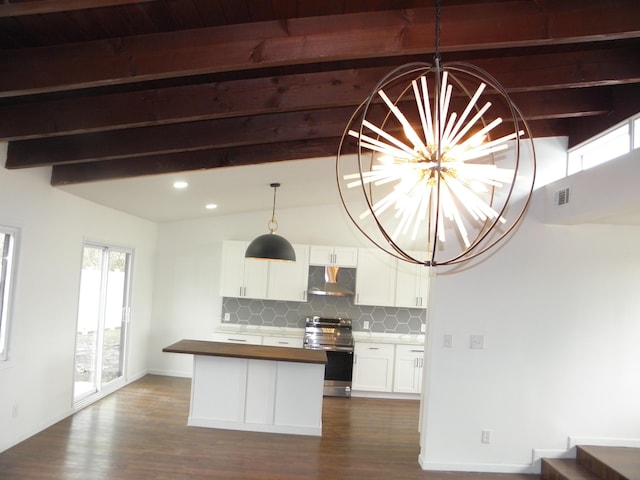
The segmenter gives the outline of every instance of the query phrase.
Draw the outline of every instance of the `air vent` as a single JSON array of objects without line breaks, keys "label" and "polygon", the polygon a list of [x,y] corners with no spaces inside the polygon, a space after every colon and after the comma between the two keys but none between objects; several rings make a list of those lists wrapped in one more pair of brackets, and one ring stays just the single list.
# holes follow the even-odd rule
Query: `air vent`
[{"label": "air vent", "polygon": [[556,196],[557,200],[557,205],[560,206],[565,205],[569,203],[570,193],[569,187],[564,188],[558,191]]}]

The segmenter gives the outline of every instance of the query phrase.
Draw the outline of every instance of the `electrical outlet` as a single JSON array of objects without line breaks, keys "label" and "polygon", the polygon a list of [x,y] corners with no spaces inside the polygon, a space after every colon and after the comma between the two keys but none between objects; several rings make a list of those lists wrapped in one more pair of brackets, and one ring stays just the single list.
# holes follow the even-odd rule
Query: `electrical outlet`
[{"label": "electrical outlet", "polygon": [[481,438],[481,442],[486,444],[490,444],[491,442],[491,431],[489,430],[482,430]]},{"label": "electrical outlet", "polygon": [[366,319],[363,323],[363,327],[366,331],[367,330],[369,329],[369,321],[366,321]]},{"label": "electrical outlet", "polygon": [[225,313],[224,316],[224,322],[229,322],[230,320],[230,313]]},{"label": "electrical outlet", "polygon": [[425,333],[426,331],[426,324],[422,323],[420,329],[421,333]]},{"label": "electrical outlet", "polygon": [[444,347],[447,348],[453,348],[453,338],[452,334],[445,334],[444,337]]}]

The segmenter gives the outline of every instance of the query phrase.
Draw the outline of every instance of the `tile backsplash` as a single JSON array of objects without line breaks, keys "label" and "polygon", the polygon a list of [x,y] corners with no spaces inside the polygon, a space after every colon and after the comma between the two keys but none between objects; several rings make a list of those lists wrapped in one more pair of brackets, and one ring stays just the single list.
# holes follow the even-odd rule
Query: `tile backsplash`
[{"label": "tile backsplash", "polygon": [[[352,319],[354,331],[364,331],[364,321],[370,322],[368,331],[382,333],[413,334],[421,334],[421,325],[426,321],[426,310],[422,309],[353,305],[353,297],[339,297],[308,295],[308,302],[297,302],[224,297],[222,307],[222,316],[229,313],[229,321],[224,323],[247,325],[298,328],[303,328],[306,316],[318,315],[328,317],[344,317]],[[309,266],[309,287],[320,285],[324,282],[324,267]],[[344,268],[340,270],[338,281],[355,291],[355,269]]]}]

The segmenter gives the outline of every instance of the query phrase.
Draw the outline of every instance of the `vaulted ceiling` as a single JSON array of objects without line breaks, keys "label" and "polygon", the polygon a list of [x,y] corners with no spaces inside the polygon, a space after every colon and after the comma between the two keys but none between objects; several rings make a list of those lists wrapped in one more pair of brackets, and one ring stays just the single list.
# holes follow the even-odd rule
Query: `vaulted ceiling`
[{"label": "vaulted ceiling", "polygon": [[[7,0],[0,5],[0,141],[9,141],[6,167],[13,169],[52,165],[51,184],[59,185],[335,155],[347,119],[381,77],[397,65],[411,61],[432,61],[435,45],[435,1],[431,0]],[[573,145],[640,110],[640,1],[628,0],[443,0],[441,15],[441,48],[443,61],[467,61],[488,71],[506,88],[529,121],[535,137],[566,135]]]}]

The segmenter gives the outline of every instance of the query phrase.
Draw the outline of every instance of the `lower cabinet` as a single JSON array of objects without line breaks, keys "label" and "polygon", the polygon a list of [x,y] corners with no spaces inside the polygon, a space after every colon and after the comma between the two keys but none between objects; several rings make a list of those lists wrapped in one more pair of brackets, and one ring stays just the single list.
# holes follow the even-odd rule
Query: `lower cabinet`
[{"label": "lower cabinet", "polygon": [[379,392],[391,392],[392,388],[394,357],[394,344],[360,342],[356,342],[354,350],[354,364],[352,384],[352,389],[355,390]]},{"label": "lower cabinet", "polygon": [[211,340],[218,342],[273,346],[296,348],[303,348],[303,338],[290,336],[266,335],[239,333],[214,332]]},{"label": "lower cabinet", "polygon": [[395,367],[393,387],[393,392],[404,393],[421,393],[424,362],[424,347],[417,345],[400,345],[396,345],[395,356]]},{"label": "lower cabinet", "polygon": [[243,344],[262,345],[262,336],[258,335],[239,333],[226,333],[214,332],[211,340],[218,342],[237,343]]},{"label": "lower cabinet", "polygon": [[292,348],[303,348],[303,341],[302,337],[294,337],[272,336],[262,336],[262,345],[285,347]]}]

